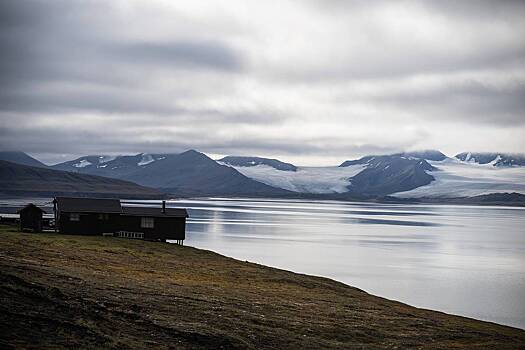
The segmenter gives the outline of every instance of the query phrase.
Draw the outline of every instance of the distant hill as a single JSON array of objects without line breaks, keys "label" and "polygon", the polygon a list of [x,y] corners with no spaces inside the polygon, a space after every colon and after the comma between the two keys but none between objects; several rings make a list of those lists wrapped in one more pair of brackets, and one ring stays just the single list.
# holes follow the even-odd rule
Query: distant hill
[{"label": "distant hill", "polygon": [[365,156],[359,159],[353,160],[348,160],[339,165],[342,167],[345,167],[350,165],[359,164],[363,164],[367,163],[370,159],[375,158],[379,158],[386,159],[385,157],[411,158],[423,159],[430,161],[442,161],[448,158],[447,156],[441,152],[437,150],[424,150],[420,151],[403,152],[389,155],[371,155]]},{"label": "distant hill", "polygon": [[47,168],[47,166],[43,163],[23,152],[17,151],[0,151],[0,160],[6,161],[18,164],[38,167]]},{"label": "distant hill", "polygon": [[448,157],[447,156],[441,152],[437,150],[424,150],[420,151],[405,152],[397,154],[397,155],[407,157],[417,158],[422,159],[434,161],[440,161],[444,160]]},{"label": "distant hill", "polygon": [[525,166],[525,155],[514,154],[496,153],[484,153],[466,152],[458,154],[454,157],[462,161],[471,162],[481,164],[490,164],[496,166]]},{"label": "distant hill", "polygon": [[140,170],[153,162],[165,159],[166,155],[140,153],[136,155],[129,155],[113,157],[112,156],[96,155],[84,156],[71,161],[58,164],[52,166],[53,169],[73,172],[87,174],[104,176],[116,178],[122,178]]},{"label": "distant hill", "polygon": [[133,198],[159,198],[164,196],[162,192],[158,190],[141,186],[127,181],[113,179],[97,176],[87,175],[29,166],[14,163],[0,160],[0,195],[7,196],[44,196],[67,195],[108,197]]},{"label": "distant hill", "polygon": [[234,166],[241,166],[245,167],[261,165],[266,165],[282,171],[296,171],[297,167],[292,164],[283,162],[276,159],[263,158],[259,157],[235,156],[227,156],[219,160],[219,162],[227,164]]},{"label": "distant hill", "polygon": [[351,178],[348,188],[350,192],[368,195],[387,195],[397,192],[406,191],[429,184],[434,180],[433,176],[428,174],[427,171],[435,170],[433,166],[423,159],[408,158],[403,156],[394,155],[382,156],[364,157],[359,160],[346,162],[341,165],[341,167],[358,164],[367,164],[366,168]]}]

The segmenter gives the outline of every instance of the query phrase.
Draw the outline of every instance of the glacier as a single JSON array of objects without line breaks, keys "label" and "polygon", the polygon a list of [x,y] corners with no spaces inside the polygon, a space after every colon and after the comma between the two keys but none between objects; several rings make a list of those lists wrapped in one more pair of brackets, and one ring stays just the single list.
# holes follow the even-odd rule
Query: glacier
[{"label": "glacier", "polygon": [[335,166],[327,167],[297,167],[297,171],[285,171],[277,169],[267,165],[258,165],[245,167],[241,166],[232,166],[226,163],[218,162],[220,164],[232,167],[244,175],[248,177],[271,186],[302,193],[313,193],[317,194],[338,193],[343,193],[348,191],[347,186],[350,185],[350,178],[356,175],[366,168],[366,164],[358,164],[345,167],[339,167]]},{"label": "glacier", "polygon": [[448,158],[442,161],[429,161],[430,164],[436,168],[436,170],[426,172],[436,179],[429,184],[409,191],[395,193],[391,195],[402,198],[414,198],[427,197],[442,198],[469,197],[493,193],[517,192],[525,194],[525,167],[495,167],[493,162],[486,164],[479,164],[471,161],[469,156],[467,161],[462,161],[455,159]]}]

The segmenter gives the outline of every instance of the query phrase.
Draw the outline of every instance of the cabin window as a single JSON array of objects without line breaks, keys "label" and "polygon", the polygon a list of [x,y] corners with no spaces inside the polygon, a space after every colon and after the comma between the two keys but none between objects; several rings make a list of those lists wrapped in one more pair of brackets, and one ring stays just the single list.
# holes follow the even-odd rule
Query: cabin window
[{"label": "cabin window", "polygon": [[70,221],[80,221],[80,214],[78,213],[70,213]]},{"label": "cabin window", "polygon": [[141,228],[154,228],[154,218],[150,217],[142,217],[141,220]]},{"label": "cabin window", "polygon": [[98,217],[99,220],[109,220],[109,214],[99,214]]}]

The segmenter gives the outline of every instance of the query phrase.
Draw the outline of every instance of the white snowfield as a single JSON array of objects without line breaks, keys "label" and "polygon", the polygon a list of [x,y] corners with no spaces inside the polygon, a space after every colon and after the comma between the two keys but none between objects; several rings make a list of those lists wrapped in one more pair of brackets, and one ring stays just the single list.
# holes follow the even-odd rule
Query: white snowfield
[{"label": "white snowfield", "polygon": [[302,193],[343,193],[348,191],[347,187],[350,183],[350,178],[356,175],[367,167],[365,165],[354,165],[346,167],[298,167],[296,172],[279,170],[267,165],[260,165],[243,167],[241,166],[233,166],[220,162],[217,163],[232,167],[244,175],[248,177],[271,186]]},{"label": "white snowfield", "polygon": [[455,159],[446,159],[442,161],[428,161],[438,170],[426,172],[436,179],[428,185],[417,188],[409,191],[394,193],[393,196],[404,198],[433,197],[451,198],[456,197],[467,197],[492,193],[515,192],[525,194],[525,167],[497,167],[493,165],[496,160],[488,164],[481,165],[477,163],[460,161]]}]

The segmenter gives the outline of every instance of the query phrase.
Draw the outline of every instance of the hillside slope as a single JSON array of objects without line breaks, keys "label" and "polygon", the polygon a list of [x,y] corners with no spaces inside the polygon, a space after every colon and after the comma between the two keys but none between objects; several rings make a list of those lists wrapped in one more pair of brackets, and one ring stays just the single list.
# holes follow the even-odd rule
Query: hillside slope
[{"label": "hillside slope", "polygon": [[207,251],[167,244],[113,238],[43,234],[22,234],[0,225],[0,348],[31,348],[68,349],[74,348],[117,349],[393,349],[417,348],[426,349],[523,349],[525,345],[525,331],[509,327],[412,307],[401,303],[370,295],[358,289],[328,279],[298,274],[232,259]]},{"label": "hillside slope", "polygon": [[0,161],[0,195],[7,196],[41,196],[70,195],[133,198],[158,198],[163,196],[162,192],[151,188],[144,187],[128,181],[113,179],[97,176],[87,175],[49,169],[27,166],[4,161]]},{"label": "hillside slope", "polygon": [[34,158],[23,152],[17,151],[0,151],[0,160],[6,161],[18,164],[38,167],[47,168],[47,165]]}]

